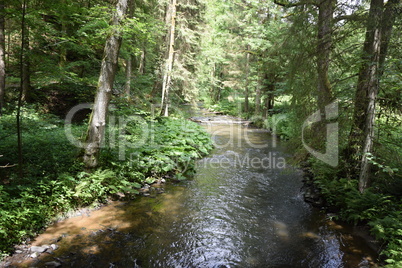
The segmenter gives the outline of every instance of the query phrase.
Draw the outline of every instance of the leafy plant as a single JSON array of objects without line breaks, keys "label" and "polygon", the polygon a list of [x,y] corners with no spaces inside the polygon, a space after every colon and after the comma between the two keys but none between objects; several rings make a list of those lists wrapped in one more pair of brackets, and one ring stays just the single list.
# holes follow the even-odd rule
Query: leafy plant
[{"label": "leafy plant", "polygon": [[[57,215],[82,206],[88,206],[106,201],[115,194],[122,193],[126,196],[133,196],[139,193],[138,189],[145,183],[152,184],[160,177],[173,177],[180,181],[186,177],[182,174],[190,174],[193,167],[195,159],[207,154],[213,147],[209,136],[199,125],[183,119],[163,118],[152,119],[149,113],[139,110],[135,110],[129,105],[118,103],[115,116],[130,116],[133,112],[145,118],[140,126],[135,120],[127,124],[121,129],[111,127],[107,129],[109,139],[114,135],[119,137],[119,141],[135,143],[141,139],[142,128],[146,126],[151,134],[148,141],[136,147],[125,147],[125,154],[131,157],[123,161],[119,160],[119,144],[106,141],[107,147],[103,148],[101,157],[102,167],[91,172],[82,172],[82,164],[77,160],[78,150],[67,139],[64,132],[64,127],[58,119],[44,116],[31,110],[27,111],[23,120],[24,155],[25,162],[24,179],[18,179],[13,169],[0,175],[0,179],[8,183],[4,185],[0,184],[0,256],[12,250],[11,246],[30,236],[34,235]],[[7,115],[0,118],[1,151],[0,165],[16,162],[15,149],[14,121],[12,115]],[[71,126],[75,136],[79,137],[85,128],[81,126]]]}]

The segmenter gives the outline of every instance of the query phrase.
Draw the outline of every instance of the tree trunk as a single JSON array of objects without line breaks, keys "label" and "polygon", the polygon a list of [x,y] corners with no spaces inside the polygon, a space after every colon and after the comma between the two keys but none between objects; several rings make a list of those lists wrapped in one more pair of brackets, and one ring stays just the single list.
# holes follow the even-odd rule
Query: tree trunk
[{"label": "tree trunk", "polygon": [[[24,78],[21,74],[20,81],[20,85],[18,101],[17,108],[16,122],[17,126],[17,136],[18,158],[18,170],[19,178],[22,179],[23,175],[23,163],[22,140],[21,119],[20,114],[23,101],[23,96],[24,92],[23,91]],[[26,18],[27,0],[23,0],[22,7],[21,31],[21,40],[20,63],[20,71],[22,74],[24,67],[26,58],[25,55],[26,51],[25,50],[25,45],[27,36],[26,27]]]},{"label": "tree trunk", "polygon": [[2,115],[3,107],[4,107],[5,87],[5,76],[6,72],[5,59],[5,7],[4,0],[0,0],[0,116]]},{"label": "tree trunk", "polygon": [[250,45],[247,45],[246,62],[246,66],[245,89],[245,101],[244,112],[247,113],[248,113],[249,109],[249,86],[250,82],[249,78],[250,74],[250,55],[249,51],[250,49]]},{"label": "tree trunk", "polygon": [[[129,100],[131,99],[131,83],[133,64],[133,60],[134,56],[130,54],[128,57],[125,61],[126,69],[125,68],[125,73],[126,79],[124,87],[124,94],[128,101]],[[128,0],[127,6],[128,18],[130,18],[130,19],[134,17],[135,5],[135,1],[133,0]]]},{"label": "tree trunk", "polygon": [[275,93],[275,82],[271,80],[271,81],[268,82],[267,89],[266,109],[266,113],[265,116],[266,118],[271,114],[274,107]]},{"label": "tree trunk", "polygon": [[385,7],[381,23],[381,45],[380,49],[379,70],[380,74],[379,76],[381,77],[384,71],[385,60],[387,55],[389,43],[391,37],[393,26],[395,22],[395,13],[397,9],[397,5],[399,4],[400,0],[389,0],[385,6]]},{"label": "tree trunk", "polygon": [[[22,42],[21,46],[23,58],[21,72],[22,86],[21,84],[22,90],[22,101],[28,101],[29,96],[28,95],[31,87],[30,70],[30,57],[28,56],[29,52],[29,29],[25,21],[22,26],[22,32],[24,33],[24,37],[22,38]],[[27,3],[25,0],[23,5],[26,5],[22,8],[26,11],[27,9]],[[26,18],[23,19],[26,20]]]},{"label": "tree trunk", "polygon": [[261,101],[261,92],[260,85],[258,85],[256,90],[255,105],[255,115],[260,115]]},{"label": "tree trunk", "polygon": [[170,23],[168,38],[168,50],[165,68],[164,71],[162,87],[161,113],[165,116],[169,116],[169,96],[171,84],[173,66],[174,58],[175,29],[176,17],[176,8],[177,2],[176,0],[172,0],[169,6],[169,10],[167,13],[167,22]]},{"label": "tree trunk", "polygon": [[126,78],[124,89],[124,93],[126,98],[129,100],[131,99],[131,86],[132,68],[132,60],[133,56],[131,55],[129,55],[127,60],[125,62],[126,66],[126,70],[125,74]]},{"label": "tree trunk", "polygon": [[108,110],[108,106],[110,101],[118,60],[118,56],[122,40],[121,33],[118,29],[127,11],[127,0],[119,0],[117,4],[116,10],[113,16],[112,23],[114,27],[113,31],[106,41],[100,73],[95,101],[89,125],[86,141],[87,143],[83,160],[87,168],[92,168],[98,166],[98,157],[101,144],[105,134],[106,121]]},{"label": "tree trunk", "polygon": [[332,92],[330,82],[328,77],[328,73],[330,60],[330,55],[332,47],[332,24],[335,0],[322,0],[319,5],[318,24],[318,29],[317,62],[317,67],[318,81],[317,86],[318,102],[318,106],[321,111],[321,113],[325,111],[325,106],[329,104],[332,99]]},{"label": "tree trunk", "polygon": [[355,106],[352,129],[349,139],[349,152],[353,153],[355,157],[359,157],[361,160],[356,161],[359,178],[359,191],[362,192],[367,188],[369,180],[370,164],[368,161],[368,155],[372,153],[373,145],[375,117],[375,109],[379,83],[378,82],[381,41],[381,23],[384,3],[383,0],[371,0],[365,40],[362,57],[362,65],[359,74],[357,88],[355,98]]},{"label": "tree trunk", "polygon": [[138,69],[138,73],[141,75],[145,74],[146,62],[146,50],[145,45],[144,45],[140,58],[139,66]]}]

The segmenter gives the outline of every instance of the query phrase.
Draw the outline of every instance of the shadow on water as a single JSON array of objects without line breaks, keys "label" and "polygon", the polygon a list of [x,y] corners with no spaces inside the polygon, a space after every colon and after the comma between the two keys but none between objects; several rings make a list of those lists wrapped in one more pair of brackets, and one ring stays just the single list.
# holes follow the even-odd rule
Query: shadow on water
[{"label": "shadow on water", "polygon": [[175,185],[165,185],[164,193],[140,198],[131,202],[115,202],[96,211],[60,222],[50,227],[35,240],[34,245],[50,244],[58,241],[59,248],[51,254],[43,253],[39,259],[27,265],[38,267],[46,267],[45,262],[55,261],[66,267],[259,267],[376,267],[372,261],[376,256],[362,240],[350,234],[346,227],[337,224],[327,219],[325,215],[306,204],[301,196],[302,176],[301,172],[287,165],[283,148],[264,131],[244,127],[239,124],[225,125],[221,123],[206,126],[217,146],[210,156],[198,161],[196,168],[197,174],[191,180]]}]

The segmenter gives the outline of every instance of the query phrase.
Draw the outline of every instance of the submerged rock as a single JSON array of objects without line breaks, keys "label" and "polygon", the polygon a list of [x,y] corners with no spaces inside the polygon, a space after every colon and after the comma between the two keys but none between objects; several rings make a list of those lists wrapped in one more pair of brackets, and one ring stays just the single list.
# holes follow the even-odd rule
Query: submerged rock
[{"label": "submerged rock", "polygon": [[50,261],[52,262],[47,262],[45,263],[45,267],[60,267],[61,265],[61,263],[54,261]]}]

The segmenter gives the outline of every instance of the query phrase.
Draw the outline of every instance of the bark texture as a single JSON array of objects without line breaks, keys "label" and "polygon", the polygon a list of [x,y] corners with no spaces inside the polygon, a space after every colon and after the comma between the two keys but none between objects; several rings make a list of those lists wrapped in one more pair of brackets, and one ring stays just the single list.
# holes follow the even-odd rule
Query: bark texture
[{"label": "bark texture", "polygon": [[384,6],[383,0],[371,0],[364,46],[362,57],[363,62],[359,72],[357,88],[355,98],[355,109],[353,119],[353,125],[349,140],[349,154],[360,157],[360,161],[355,161],[357,165],[356,168],[359,175],[359,191],[362,192],[367,188],[369,182],[370,166],[368,159],[368,155],[372,153],[373,147],[376,102],[378,93],[379,80],[379,67],[381,47],[381,24]]},{"label": "bark texture", "polygon": [[165,116],[169,116],[169,96],[172,79],[172,74],[174,59],[174,54],[175,54],[174,50],[176,21],[177,4],[177,0],[171,0],[167,14],[166,21],[169,26],[169,31],[167,41],[168,45],[166,61],[163,78],[162,89],[162,97],[161,106],[162,108],[161,113]]},{"label": "bark texture", "polygon": [[119,26],[127,11],[127,0],[118,0],[117,7],[111,23],[114,27],[113,31],[107,39],[104,50],[104,54],[102,62],[95,101],[89,125],[86,141],[86,146],[83,160],[87,168],[92,168],[98,166],[98,157],[101,145],[104,138],[108,108],[111,97],[114,80],[117,67],[119,51],[120,49],[122,38],[117,26]]},{"label": "bark texture", "polygon": [[317,58],[317,65],[318,85],[317,83],[318,103],[319,108],[322,113],[325,109],[325,106],[331,102],[332,98],[332,91],[330,82],[328,77],[328,73],[330,60],[330,55],[332,47],[332,30],[333,16],[335,1],[333,0],[322,0],[319,5],[318,24],[318,33]]}]

